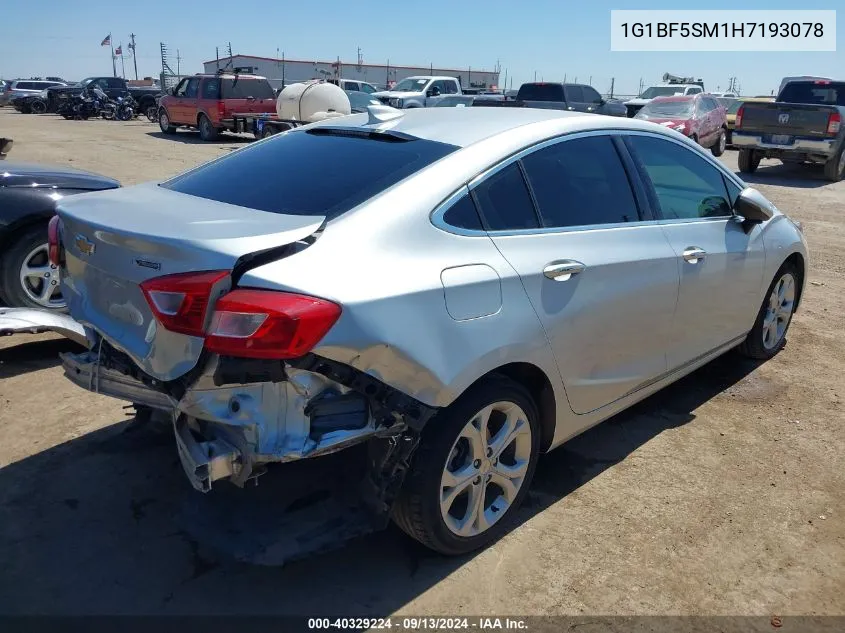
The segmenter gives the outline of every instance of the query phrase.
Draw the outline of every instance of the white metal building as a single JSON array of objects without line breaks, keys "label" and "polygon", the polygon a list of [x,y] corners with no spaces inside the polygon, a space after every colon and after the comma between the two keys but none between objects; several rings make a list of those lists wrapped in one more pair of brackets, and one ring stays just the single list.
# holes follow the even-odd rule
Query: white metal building
[{"label": "white metal building", "polygon": [[253,73],[267,77],[273,87],[277,88],[296,82],[316,79],[341,78],[368,82],[379,88],[383,88],[407,77],[418,75],[439,75],[457,77],[463,87],[492,88],[498,86],[499,72],[473,68],[451,69],[430,66],[420,67],[389,65],[360,64],[340,61],[317,61],[282,59],[244,55],[232,56],[204,62],[204,73],[214,73],[217,69],[230,68],[249,68]]}]

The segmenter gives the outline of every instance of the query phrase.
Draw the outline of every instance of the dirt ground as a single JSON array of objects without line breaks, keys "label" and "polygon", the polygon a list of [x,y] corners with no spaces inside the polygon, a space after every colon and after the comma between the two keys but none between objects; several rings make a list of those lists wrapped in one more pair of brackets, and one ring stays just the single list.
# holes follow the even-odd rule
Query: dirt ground
[{"label": "dirt ground", "polygon": [[[205,541],[206,530],[190,519],[200,505],[241,519],[230,543],[271,534],[273,498],[286,492],[298,471],[281,468],[263,477],[260,486],[243,491],[220,488],[206,497],[192,490],[183,475],[169,435],[131,426],[122,402],[81,390],[62,377],[56,355],[74,346],[52,335],[19,335],[0,339],[0,613],[259,614],[337,615],[442,614],[677,614],[748,615],[845,614],[845,455],[843,433],[845,381],[845,183],[827,184],[817,170],[785,167],[768,160],[751,180],[783,210],[805,223],[811,254],[810,282],[784,351],[760,367],[730,354],[544,457],[517,528],[494,546],[473,556],[451,559],[432,555],[394,529],[358,540],[339,551],[280,567],[239,563]],[[165,138],[150,122],[67,121],[55,116],[20,115],[6,108],[0,110],[0,134],[16,140],[9,160],[46,162],[94,170],[130,184],[165,177],[241,146],[247,140],[231,137],[212,144],[201,143],[194,132]],[[727,152],[724,161],[736,170],[736,153]]]}]

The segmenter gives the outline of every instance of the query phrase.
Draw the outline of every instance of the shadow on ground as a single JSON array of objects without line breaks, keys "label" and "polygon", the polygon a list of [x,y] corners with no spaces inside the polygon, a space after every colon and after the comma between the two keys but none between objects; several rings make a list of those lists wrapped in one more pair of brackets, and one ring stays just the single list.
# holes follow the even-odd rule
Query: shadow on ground
[{"label": "shadow on ground", "polygon": [[[253,541],[253,546],[268,547],[278,510],[302,482],[316,477],[314,469],[330,463],[342,474],[344,454],[275,467],[259,483],[241,491],[224,484],[206,496],[192,490],[184,478],[168,426],[124,421],[0,468],[0,614],[49,614],[132,613],[312,615],[329,611],[344,615],[389,615],[460,568],[472,557],[443,558],[414,543],[392,526],[387,531],[354,540],[341,549],[278,567],[253,565],[233,560],[220,546],[241,547],[244,541]],[[531,492],[515,523],[522,524],[620,461],[663,431],[694,420],[693,411],[706,401],[746,377],[757,365],[730,353],[650,399],[582,435],[541,459]],[[219,530],[209,539],[208,517],[222,518],[225,540],[221,543]],[[37,347],[23,363],[34,363],[37,355],[55,352],[46,345]]]},{"label": "shadow on ground", "polygon": [[755,172],[750,174],[738,172],[735,173],[748,184],[761,184],[773,186],[804,189],[821,187],[834,184],[824,178],[823,166],[808,164],[784,164],[776,160],[763,160]]},{"label": "shadow on ground", "polygon": [[[58,338],[48,340],[38,341],[16,345],[0,349],[0,380],[37,370],[50,368],[61,364],[57,354],[68,352],[78,352],[82,350],[81,346],[65,338]],[[14,335],[22,338],[27,334],[16,334]]]},{"label": "shadow on ground", "polygon": [[179,142],[187,144],[218,145],[240,145],[248,143],[254,140],[252,136],[228,134],[226,133],[220,135],[216,141],[205,141],[201,139],[198,131],[190,130],[179,130],[172,134],[165,134],[160,131],[147,132],[147,136],[172,142]]}]

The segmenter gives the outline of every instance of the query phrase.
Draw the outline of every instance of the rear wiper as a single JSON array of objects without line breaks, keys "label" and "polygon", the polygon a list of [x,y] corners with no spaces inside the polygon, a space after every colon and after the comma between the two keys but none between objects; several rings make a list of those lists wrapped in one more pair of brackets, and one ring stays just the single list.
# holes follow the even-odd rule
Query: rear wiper
[{"label": "rear wiper", "polygon": [[306,130],[308,134],[324,136],[344,136],[370,139],[388,142],[407,142],[417,140],[417,138],[405,133],[389,130],[380,130],[346,127],[338,127],[323,126]]}]

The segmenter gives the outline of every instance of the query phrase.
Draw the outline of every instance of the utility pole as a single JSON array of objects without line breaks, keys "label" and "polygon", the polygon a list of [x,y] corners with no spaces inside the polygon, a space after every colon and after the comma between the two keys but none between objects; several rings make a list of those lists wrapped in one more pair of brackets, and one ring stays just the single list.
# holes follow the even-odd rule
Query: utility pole
[{"label": "utility pole", "polygon": [[537,77],[537,73],[538,72],[534,71],[534,81],[536,84]]},{"label": "utility pole", "polygon": [[122,41],[119,47],[122,69],[122,76],[125,81],[125,65],[123,52]]},{"label": "utility pole", "polygon": [[177,76],[180,76],[180,60],[181,62],[180,52],[178,48],[177,49]]},{"label": "utility pole", "polygon": [[111,51],[112,62],[113,68],[113,75],[116,79],[117,75],[116,71],[115,54],[113,45],[113,41],[111,38],[111,33],[109,36],[109,43]]},{"label": "utility pole", "polygon": [[592,76],[590,76],[589,79],[588,84],[591,85],[592,85]]},{"label": "utility pole", "polygon": [[565,73],[563,81],[563,83],[566,83],[567,81],[567,74]]},{"label": "utility pole", "polygon": [[130,37],[130,42],[129,47],[132,51],[133,58],[135,79],[138,80],[137,62],[136,53],[135,34],[131,32]]},{"label": "utility pole", "polygon": [[216,70],[220,71],[219,70],[220,68],[219,65],[219,47],[215,47],[216,55]]},{"label": "utility pole", "polygon": [[611,84],[609,97],[612,99],[613,98],[614,90],[615,78],[612,78],[611,80]]},{"label": "utility pole", "polygon": [[390,89],[389,82],[389,73],[390,75],[389,59],[387,60],[386,69],[386,84],[385,82],[386,89]]}]

